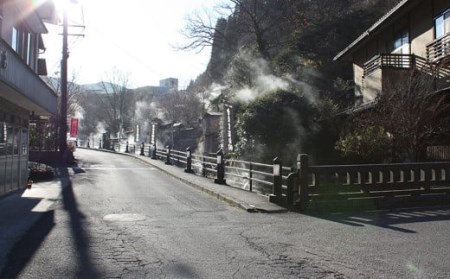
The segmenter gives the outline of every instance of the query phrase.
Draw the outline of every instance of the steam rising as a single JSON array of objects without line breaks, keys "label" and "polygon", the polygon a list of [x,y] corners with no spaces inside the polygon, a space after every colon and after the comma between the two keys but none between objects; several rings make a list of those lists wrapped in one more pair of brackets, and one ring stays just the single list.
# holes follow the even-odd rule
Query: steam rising
[{"label": "steam rising", "polygon": [[[247,103],[252,101],[257,97],[279,91],[287,91],[298,92],[307,98],[310,102],[315,103],[318,91],[315,87],[308,83],[308,81],[318,78],[319,73],[310,67],[304,66],[306,64],[300,57],[297,62],[302,65],[301,70],[301,74],[296,73],[286,74],[282,76],[278,76],[274,75],[269,62],[261,58],[255,58],[249,51],[241,50],[241,52],[237,55],[227,76],[233,83],[233,78],[241,76],[243,72],[250,75],[247,85],[244,85],[232,92],[236,100]],[[295,76],[299,76],[300,80],[296,79]]]}]

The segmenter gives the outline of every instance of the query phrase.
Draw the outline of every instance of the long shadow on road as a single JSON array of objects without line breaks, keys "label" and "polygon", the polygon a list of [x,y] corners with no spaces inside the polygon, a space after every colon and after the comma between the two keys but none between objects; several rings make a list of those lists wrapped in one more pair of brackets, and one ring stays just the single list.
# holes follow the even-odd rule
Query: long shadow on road
[{"label": "long shadow on road", "polygon": [[53,228],[55,226],[54,221],[54,211],[51,211],[44,213],[37,223],[34,224],[21,240],[15,246],[13,251],[9,254],[7,263],[5,267],[0,275],[0,278],[17,278],[18,276],[26,266],[47,236]]},{"label": "long shadow on road", "polygon": [[398,226],[404,224],[440,221],[446,221],[450,220],[450,206],[431,206],[429,207],[424,207],[400,209],[383,210],[360,212],[328,213],[317,213],[311,212],[306,214],[310,216],[335,222],[356,227],[362,227],[368,225],[379,227],[405,233],[418,233],[415,231]]},{"label": "long shadow on road", "polygon": [[[64,208],[69,213],[71,232],[76,248],[78,265],[79,269],[77,273],[77,277],[82,278],[97,278],[101,276],[93,265],[89,251],[89,237],[83,223],[84,215],[79,211],[77,203],[73,190],[73,185],[66,167],[61,167],[59,169],[63,191],[62,192]],[[73,169],[78,173],[83,172],[77,166],[73,166]]]},{"label": "long shadow on road", "polygon": [[[67,167],[58,167],[58,171],[62,189],[62,199],[65,211],[68,213],[72,238],[74,241],[77,253],[77,264],[78,270],[75,277],[80,278],[99,278],[100,275],[92,263],[89,251],[89,237],[82,220],[86,217],[79,211],[76,199],[73,191],[73,187]],[[54,217],[54,211],[50,211],[43,214],[39,219],[27,232],[24,236],[14,247],[13,251],[9,254],[7,263],[0,275],[0,278],[17,278],[28,264],[43,242],[55,226]],[[84,171],[77,166],[73,166],[75,173],[80,173]]]}]

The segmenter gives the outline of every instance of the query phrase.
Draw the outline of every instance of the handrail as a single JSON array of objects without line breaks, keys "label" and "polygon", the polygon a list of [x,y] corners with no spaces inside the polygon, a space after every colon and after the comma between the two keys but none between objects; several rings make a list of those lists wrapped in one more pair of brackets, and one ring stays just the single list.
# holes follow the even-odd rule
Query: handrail
[{"label": "handrail", "polygon": [[427,59],[430,63],[434,63],[438,62],[443,58],[450,55],[450,33],[449,33],[444,36],[433,41],[426,46],[427,58]]},{"label": "handrail", "polygon": [[364,65],[364,76],[368,76],[373,72],[378,69],[387,68],[393,68],[408,69],[413,67],[414,61],[414,56],[409,54],[378,54],[367,61]]}]

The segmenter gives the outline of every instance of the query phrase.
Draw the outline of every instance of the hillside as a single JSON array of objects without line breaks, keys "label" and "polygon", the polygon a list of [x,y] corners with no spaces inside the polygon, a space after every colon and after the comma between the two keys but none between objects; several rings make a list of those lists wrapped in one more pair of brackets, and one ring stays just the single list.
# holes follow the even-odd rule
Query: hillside
[{"label": "hillside", "polygon": [[345,81],[351,79],[351,66],[344,62],[333,62],[333,57],[387,11],[396,4],[399,0],[323,0],[319,1],[299,0],[295,1],[285,0],[281,1],[231,0],[235,6],[234,11],[228,18],[219,19],[214,29],[214,35],[210,60],[205,72],[201,75],[191,84],[190,89],[207,88],[214,84],[226,85],[237,90],[243,87],[254,87],[257,79],[255,73],[261,75],[273,75],[277,77],[287,76],[299,83],[306,83],[316,89],[314,93],[341,101],[342,106],[347,105],[351,100]]}]

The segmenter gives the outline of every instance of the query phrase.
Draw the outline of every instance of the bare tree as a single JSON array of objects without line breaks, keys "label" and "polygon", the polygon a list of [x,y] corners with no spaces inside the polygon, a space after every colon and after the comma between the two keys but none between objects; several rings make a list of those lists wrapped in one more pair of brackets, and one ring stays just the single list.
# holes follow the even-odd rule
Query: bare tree
[{"label": "bare tree", "polygon": [[273,40],[273,38],[281,34],[280,30],[288,21],[290,13],[288,12],[292,5],[296,1],[288,0],[274,0],[270,1],[250,0],[230,0],[221,7],[224,10],[232,11],[232,15],[230,16],[228,21],[222,18],[217,21],[217,23],[212,20],[212,16],[206,13],[205,15],[193,14],[187,20],[187,24],[183,33],[191,41],[180,49],[202,49],[207,46],[213,46],[216,40],[230,41],[229,34],[226,33],[226,24],[233,24],[239,27],[237,31],[241,34],[245,34],[249,45],[255,44],[257,51],[265,58],[269,58],[271,48],[276,44],[278,45],[282,43],[280,40]]},{"label": "bare tree", "polygon": [[187,23],[182,32],[189,42],[185,45],[178,47],[179,49],[184,50],[198,50],[199,53],[206,47],[212,46],[217,38],[225,38],[224,30],[226,25],[226,20],[222,18],[219,18],[216,23],[212,15],[204,11],[202,14],[198,13],[194,13],[188,16],[186,20]]},{"label": "bare tree", "polygon": [[[68,83],[67,111],[69,116],[75,116],[77,112],[81,109],[79,104],[80,100],[83,96],[83,90],[81,86],[77,84],[76,79],[76,74],[73,74],[70,81]],[[60,78],[46,78],[46,83],[61,97],[61,85]]]},{"label": "bare tree", "polygon": [[161,109],[162,109],[165,115],[166,119],[181,122],[186,125],[192,127],[198,124],[198,120],[201,116],[202,109],[202,105],[201,101],[196,93],[188,91],[176,91],[166,98],[160,102]]},{"label": "bare tree", "polygon": [[371,144],[382,144],[378,150],[384,152],[391,149],[391,155],[394,160],[406,160],[415,161],[423,159],[423,153],[426,147],[437,143],[443,138],[450,136],[450,128],[448,124],[450,120],[448,112],[450,108],[449,95],[434,94],[434,82],[431,76],[418,70],[412,70],[405,80],[397,80],[390,85],[388,89],[377,97],[374,107],[353,116],[351,127],[353,131],[341,140],[338,146],[342,151],[350,150],[357,155],[364,156],[365,149],[358,149],[368,145],[363,142],[365,138],[373,141],[375,136],[364,137],[362,132],[368,133],[369,126],[379,139]]},{"label": "bare tree", "polygon": [[116,137],[122,137],[124,130],[130,126],[128,115],[132,108],[132,95],[129,89],[127,88],[128,84],[128,74],[114,68],[112,71],[106,74],[106,81],[101,82],[103,94],[98,94],[103,105],[104,113],[105,111],[106,122],[109,127],[110,133]]}]

